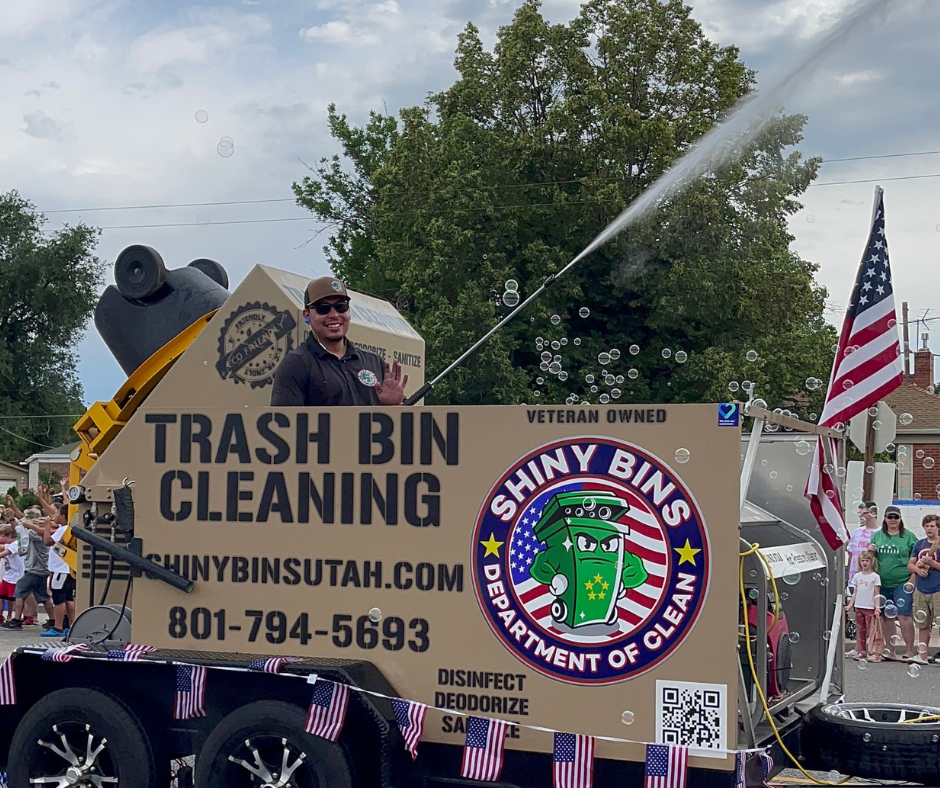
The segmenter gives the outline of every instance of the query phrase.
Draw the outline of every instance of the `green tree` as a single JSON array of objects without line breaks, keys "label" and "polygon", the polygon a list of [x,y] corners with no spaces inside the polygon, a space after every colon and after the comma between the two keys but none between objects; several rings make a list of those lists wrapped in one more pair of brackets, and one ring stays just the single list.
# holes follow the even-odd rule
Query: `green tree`
[{"label": "green tree", "polygon": [[[85,225],[67,226],[50,234],[43,231],[45,217],[15,191],[0,193],[0,330],[5,342],[0,348],[0,413],[4,416],[50,416],[83,413],[82,390],[76,372],[76,346],[96,304],[98,287],[103,281],[104,264],[93,254],[100,231]],[[69,418],[0,419],[0,458],[17,459],[46,447],[55,447],[74,438]]]},{"label": "green tree", "polygon": [[[427,375],[434,375],[509,311],[499,299],[506,279],[519,280],[523,297],[559,270],[753,88],[754,77],[733,48],[710,42],[681,0],[589,0],[569,25],[549,25],[535,0],[527,0],[499,33],[493,52],[485,50],[476,27],[469,24],[459,38],[456,57],[457,82],[419,107],[406,108],[397,119],[373,113],[361,129],[330,106],[328,123],[346,158],[325,159],[294,188],[297,201],[335,229],[326,250],[334,271],[352,285],[393,301],[427,340]],[[692,401],[728,399],[728,382],[752,380],[759,395],[782,403],[802,389],[807,376],[827,377],[834,334],[822,318],[826,292],[814,282],[815,266],[792,253],[786,222],[820,165],[797,152],[806,118],[784,115],[733,160],[661,206],[651,220],[628,229],[561,280],[436,390],[430,401],[453,403],[533,401],[537,389],[542,401],[560,402],[573,393],[590,400],[619,388],[623,401]],[[560,355],[568,380],[540,370],[541,354]],[[600,377],[606,368],[616,381],[593,392],[585,375]],[[621,357],[604,366],[597,357],[615,348]],[[799,397],[795,405],[812,408],[812,399]],[[751,349],[758,352],[756,363],[745,359]],[[678,364],[675,352],[682,350],[688,360]]]}]

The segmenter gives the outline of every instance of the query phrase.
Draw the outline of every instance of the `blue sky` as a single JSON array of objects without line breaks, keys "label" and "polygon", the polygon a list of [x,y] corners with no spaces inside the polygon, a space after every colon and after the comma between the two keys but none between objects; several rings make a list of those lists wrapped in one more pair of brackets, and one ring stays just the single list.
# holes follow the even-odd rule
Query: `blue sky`
[{"label": "blue sky", "polygon": [[[290,201],[290,184],[304,175],[304,164],[335,151],[325,125],[326,105],[332,101],[357,122],[371,109],[397,111],[452,83],[455,36],[472,20],[492,45],[497,27],[510,19],[520,0],[304,0],[297,2],[238,0],[210,5],[119,0],[3,0],[0,25],[0,190],[15,188],[49,214],[50,228],[78,219],[107,228],[162,224],[189,225],[105,230],[97,253],[109,262],[131,242],[154,245],[172,268],[202,256],[222,261],[235,283],[258,261],[312,275],[326,271],[317,224]],[[929,0],[885,0],[885,13],[827,61],[786,109],[810,115],[803,153],[833,159],[940,149],[940,96],[935,86],[940,67],[940,4]],[[737,44],[747,65],[770,75],[851,4],[850,0],[701,0],[693,3],[693,14],[714,41]],[[796,251],[821,265],[820,281],[830,288],[834,322],[839,322],[866,239],[874,183],[812,187],[792,223]],[[914,317],[940,304],[940,278],[933,273],[940,250],[940,178],[884,182],[897,300],[909,300]],[[940,173],[940,155],[827,163],[819,181],[882,179]],[[88,399],[109,399],[125,378],[92,328],[81,344],[80,374]],[[169,204],[279,198],[287,201],[251,205],[53,213],[66,209]],[[577,14],[576,0],[545,0],[543,11],[556,22]],[[223,159],[215,150],[222,135],[234,140],[234,155]],[[298,219],[274,223],[222,224],[247,219]],[[209,114],[205,124],[195,120],[199,109]]]}]

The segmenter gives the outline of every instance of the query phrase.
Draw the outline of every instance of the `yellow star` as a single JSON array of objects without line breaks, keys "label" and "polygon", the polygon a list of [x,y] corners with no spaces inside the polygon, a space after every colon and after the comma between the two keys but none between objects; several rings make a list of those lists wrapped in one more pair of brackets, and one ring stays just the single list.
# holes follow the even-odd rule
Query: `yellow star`
[{"label": "yellow star", "polygon": [[606,591],[609,587],[609,583],[605,581],[601,585],[602,589]]},{"label": "yellow star", "polygon": [[589,593],[588,595],[590,600],[594,600],[596,598],[596,594],[592,593]]},{"label": "yellow star", "polygon": [[480,544],[486,548],[484,558],[493,555],[499,558],[499,549],[505,542],[496,541],[494,533],[492,533],[487,541],[481,541]]},{"label": "yellow star", "polygon": [[691,548],[689,540],[687,538],[684,547],[678,548],[673,548],[680,556],[679,565],[687,562],[696,567],[695,555],[702,551],[701,549],[695,548]]},{"label": "yellow star", "polygon": [[585,588],[590,592],[593,588],[594,583],[591,581],[587,581],[585,584]]},{"label": "yellow star", "polygon": [[604,592],[599,592],[597,595],[598,599],[602,599],[601,600],[605,599],[606,595]]},{"label": "yellow star", "polygon": [[599,583],[602,582],[603,579],[601,575],[599,574],[598,574],[594,577],[594,581]]}]

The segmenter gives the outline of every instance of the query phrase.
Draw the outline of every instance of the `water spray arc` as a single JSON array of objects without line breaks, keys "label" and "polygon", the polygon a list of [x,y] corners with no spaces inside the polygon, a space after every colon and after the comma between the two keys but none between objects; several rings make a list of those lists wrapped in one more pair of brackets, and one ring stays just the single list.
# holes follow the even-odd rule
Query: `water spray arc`
[{"label": "water spray arc", "polygon": [[443,379],[474,353],[544,291],[581,262],[587,256],[620,234],[624,229],[648,217],[665,201],[677,195],[700,177],[734,158],[742,148],[759,136],[773,121],[781,105],[800,87],[805,84],[824,60],[842,46],[870,20],[889,5],[887,0],[862,0],[845,12],[840,20],[827,32],[820,35],[766,88],[743,99],[726,119],[710,131],[604,229],[574,258],[559,271],[551,275],[531,294],[434,378],[405,400],[405,405],[412,405],[419,401]]}]

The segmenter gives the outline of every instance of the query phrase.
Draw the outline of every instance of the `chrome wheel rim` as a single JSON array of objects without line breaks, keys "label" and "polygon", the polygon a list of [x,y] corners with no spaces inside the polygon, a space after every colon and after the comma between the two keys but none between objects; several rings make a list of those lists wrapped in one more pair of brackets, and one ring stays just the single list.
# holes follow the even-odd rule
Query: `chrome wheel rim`
[{"label": "chrome wheel rim", "polygon": [[926,723],[940,724],[940,719],[934,719],[940,716],[940,708],[936,708],[906,704],[852,703],[850,704],[832,704],[824,706],[822,710],[826,716],[856,722],[865,722],[884,725],[905,724],[914,724],[921,719]]},{"label": "chrome wheel rim", "polygon": [[228,755],[228,761],[238,767],[240,777],[239,784],[247,784],[261,788],[307,788],[318,784],[307,758],[307,754],[294,745],[286,738],[263,737],[253,739],[247,738],[234,754]]},{"label": "chrome wheel rim", "polygon": [[101,788],[118,784],[118,774],[107,747],[107,738],[97,737],[89,724],[70,726],[52,725],[51,734],[36,740],[43,756],[38,770],[43,773],[29,778],[30,784],[52,786],[56,788]]}]

